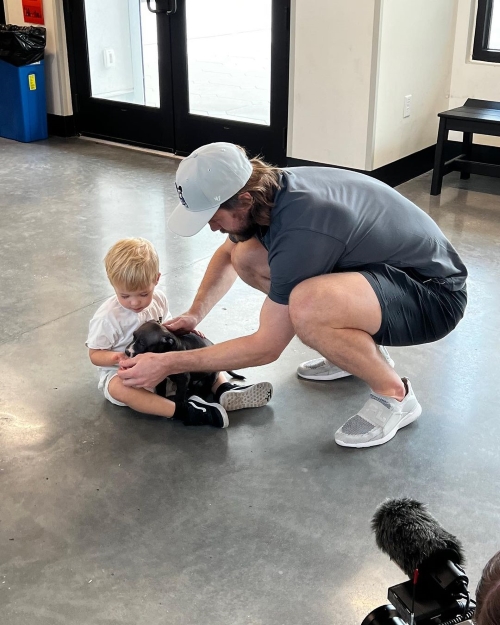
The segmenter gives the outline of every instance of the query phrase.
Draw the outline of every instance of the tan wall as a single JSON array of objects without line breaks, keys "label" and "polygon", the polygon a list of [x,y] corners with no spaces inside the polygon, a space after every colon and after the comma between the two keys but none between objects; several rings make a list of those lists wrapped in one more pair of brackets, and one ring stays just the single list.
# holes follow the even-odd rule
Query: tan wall
[{"label": "tan wall", "polygon": [[291,81],[288,156],[296,158],[361,169],[365,169],[368,134],[370,123],[370,101],[372,49],[375,23],[375,0],[296,0],[292,2],[291,59]]},{"label": "tan wall", "polygon": [[[456,3],[448,0],[384,0],[381,13],[380,40],[374,122],[373,169],[378,168],[430,146],[436,142],[439,112],[448,109],[456,19]],[[411,94],[410,117],[403,117],[404,97]]]}]

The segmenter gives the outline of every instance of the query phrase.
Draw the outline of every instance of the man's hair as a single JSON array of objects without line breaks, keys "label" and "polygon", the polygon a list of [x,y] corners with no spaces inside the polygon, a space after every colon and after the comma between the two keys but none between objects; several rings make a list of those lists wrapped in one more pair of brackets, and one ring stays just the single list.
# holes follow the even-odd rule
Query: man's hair
[{"label": "man's hair", "polygon": [[477,625],[498,625],[500,622],[500,550],[491,558],[484,568],[479,582],[477,587],[476,596],[477,606],[475,612],[474,620]]},{"label": "man's hair", "polygon": [[118,241],[110,248],[104,260],[107,276],[113,286],[118,286],[131,291],[139,290],[156,283],[159,271],[159,261],[157,253],[154,247],[148,240],[141,238],[126,238]]},{"label": "man's hair", "polygon": [[[266,226],[270,225],[271,212],[274,202],[274,197],[280,185],[280,177],[282,170],[267,163],[258,157],[250,159],[253,171],[247,183],[233,196],[221,204],[220,208],[225,209],[231,209],[237,206],[239,195],[247,192],[252,196],[253,202],[249,215],[252,221],[257,225]],[[246,153],[244,149],[237,145],[244,152]]]}]

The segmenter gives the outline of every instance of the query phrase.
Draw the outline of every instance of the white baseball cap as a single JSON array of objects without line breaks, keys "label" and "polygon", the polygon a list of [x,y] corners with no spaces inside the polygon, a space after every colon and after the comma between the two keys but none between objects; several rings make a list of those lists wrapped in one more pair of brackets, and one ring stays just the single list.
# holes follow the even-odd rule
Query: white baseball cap
[{"label": "white baseball cap", "polygon": [[253,168],[248,158],[242,150],[234,144],[222,142],[218,142],[205,145],[194,151],[180,163],[176,176],[176,186],[180,201],[170,217],[167,226],[175,233],[188,238],[198,233],[209,221],[219,208],[221,204],[229,199],[242,189],[249,179]]}]

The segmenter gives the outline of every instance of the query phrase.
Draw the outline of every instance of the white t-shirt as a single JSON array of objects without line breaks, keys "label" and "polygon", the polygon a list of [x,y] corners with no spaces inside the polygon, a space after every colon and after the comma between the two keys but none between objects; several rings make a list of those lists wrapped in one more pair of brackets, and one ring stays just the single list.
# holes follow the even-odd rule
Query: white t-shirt
[{"label": "white t-shirt", "polygon": [[[98,349],[119,352],[124,352],[126,348],[132,341],[134,331],[146,321],[155,320],[166,320],[172,318],[168,308],[168,304],[165,294],[155,288],[151,304],[145,309],[139,313],[126,309],[120,304],[116,295],[111,296],[98,309],[91,320],[89,326],[89,332],[86,345],[89,349]],[[111,373],[115,374],[119,367],[116,365],[111,367],[98,367],[100,373],[99,388],[103,387],[106,379]]]}]

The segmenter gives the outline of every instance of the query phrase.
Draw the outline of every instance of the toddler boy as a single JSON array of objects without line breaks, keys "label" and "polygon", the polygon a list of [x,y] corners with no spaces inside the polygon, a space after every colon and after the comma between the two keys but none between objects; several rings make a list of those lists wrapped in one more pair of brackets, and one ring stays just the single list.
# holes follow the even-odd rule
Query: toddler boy
[{"label": "toddler boy", "polygon": [[211,403],[197,396],[190,397],[187,401],[175,403],[170,399],[155,394],[153,390],[124,386],[117,374],[121,361],[127,358],[125,350],[132,341],[134,331],[143,323],[150,320],[164,321],[171,318],[166,297],[157,287],[160,276],[158,255],[150,242],[141,238],[127,238],[119,241],[111,247],[105,258],[106,273],[116,293],[99,307],[90,322],[89,333],[86,343],[91,362],[100,369],[99,387],[110,402],[120,406],[128,406],[138,412],[182,420],[185,425],[210,425],[223,428],[229,425],[227,410],[266,405],[272,394],[272,385],[266,382],[242,387],[227,382],[225,376],[220,372],[212,390],[218,403]]}]

